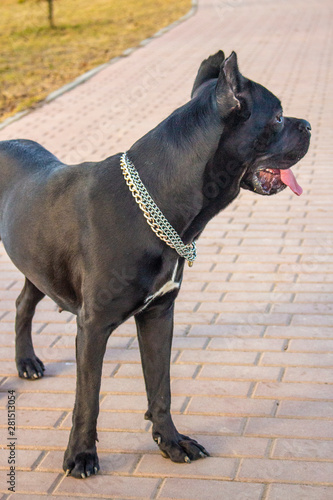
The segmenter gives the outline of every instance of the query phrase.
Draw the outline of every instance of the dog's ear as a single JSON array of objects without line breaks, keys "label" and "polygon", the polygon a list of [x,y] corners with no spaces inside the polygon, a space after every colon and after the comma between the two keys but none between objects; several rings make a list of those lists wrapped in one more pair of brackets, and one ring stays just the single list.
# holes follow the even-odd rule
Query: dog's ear
[{"label": "dog's ear", "polygon": [[192,90],[191,97],[192,97],[197,89],[205,82],[211,79],[218,78],[220,71],[221,65],[225,58],[224,52],[221,50],[216,53],[217,54],[212,55],[207,59],[202,62],[198,71]]},{"label": "dog's ear", "polygon": [[244,85],[245,79],[241,74],[239,70],[238,65],[237,56],[235,52],[232,52],[230,56],[225,60],[224,65],[224,69],[226,76],[228,82],[235,94],[241,93]]},{"label": "dog's ear", "polygon": [[241,108],[241,104],[236,94],[240,94],[245,80],[239,71],[236,52],[232,52],[232,54],[222,63],[219,74],[216,89],[216,96],[218,107],[222,117],[227,117],[233,110]]}]

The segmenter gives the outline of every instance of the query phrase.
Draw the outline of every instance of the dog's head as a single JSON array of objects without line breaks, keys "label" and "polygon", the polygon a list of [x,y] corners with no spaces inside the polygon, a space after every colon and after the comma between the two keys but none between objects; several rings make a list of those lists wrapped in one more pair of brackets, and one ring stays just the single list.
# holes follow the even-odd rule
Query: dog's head
[{"label": "dog's head", "polygon": [[302,191],[289,167],[295,164],[305,155],[309,147],[311,126],[307,121],[283,116],[283,112],[280,100],[264,87],[242,76],[238,68],[237,57],[234,51],[226,60],[222,50],[201,63],[192,91],[192,98],[203,92],[214,92],[215,104],[223,124],[223,129],[217,154],[221,160],[226,160],[234,165],[234,175],[239,176],[240,187],[254,191],[259,194],[268,195],[276,194],[289,186],[295,194],[300,195]]}]

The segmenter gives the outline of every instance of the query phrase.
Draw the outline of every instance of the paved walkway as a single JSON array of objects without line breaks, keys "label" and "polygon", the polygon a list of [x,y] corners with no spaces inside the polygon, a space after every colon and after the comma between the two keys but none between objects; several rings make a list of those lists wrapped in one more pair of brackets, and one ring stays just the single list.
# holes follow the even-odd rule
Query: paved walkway
[{"label": "paved walkway", "polygon": [[113,64],[86,83],[2,130],[0,139],[22,137],[38,140],[65,161],[74,162],[101,158],[125,149],[175,108],[187,100],[200,61],[218,49],[237,50],[242,73],[267,86],[282,99],[286,115],[308,118],[313,127],[311,150],[295,170],[305,193],[298,199],[289,190],[271,199],[244,192],[233,205],[210,223],[198,244],[199,259],[192,269],[188,269],[177,306],[172,372],[173,410],[179,429],[198,437],[213,456],[195,463],[178,465],[162,458],[151,438],[149,424],[143,418],[146,402],[133,321],[122,326],[111,338],[105,360],[99,423],[99,450],[103,473],[86,481],[64,478],[61,469],[62,457],[68,438],[75,383],[74,344],[75,320],[69,313],[58,314],[51,300],[41,302],[34,322],[36,352],[48,366],[45,379],[34,382],[17,379],[14,362],[14,302],[24,280],[1,249],[0,306],[1,444],[0,499],[7,498],[7,389],[17,390],[17,466],[17,493],[8,497],[23,500],[112,498],[208,500],[333,500],[333,330],[333,296],[332,151],[333,127],[331,41],[333,21],[331,0],[200,0],[197,14],[157,40]]}]

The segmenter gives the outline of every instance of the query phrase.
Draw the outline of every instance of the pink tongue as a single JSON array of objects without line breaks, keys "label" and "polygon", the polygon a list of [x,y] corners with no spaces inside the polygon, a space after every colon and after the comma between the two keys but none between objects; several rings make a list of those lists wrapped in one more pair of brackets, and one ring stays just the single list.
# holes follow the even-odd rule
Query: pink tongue
[{"label": "pink tongue", "polygon": [[303,191],[302,187],[298,184],[296,179],[291,169],[287,169],[285,170],[280,170],[280,176],[282,181],[285,185],[289,186],[292,191],[297,195],[299,196],[301,195]]}]

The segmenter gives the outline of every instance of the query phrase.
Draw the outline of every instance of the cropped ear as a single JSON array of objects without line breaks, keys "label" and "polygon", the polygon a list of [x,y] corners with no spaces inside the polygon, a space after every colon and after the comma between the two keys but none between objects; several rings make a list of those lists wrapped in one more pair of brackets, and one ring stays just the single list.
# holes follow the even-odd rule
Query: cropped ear
[{"label": "cropped ear", "polygon": [[218,78],[220,71],[221,65],[225,58],[224,52],[221,50],[216,53],[217,54],[212,55],[202,62],[198,71],[192,90],[191,96],[192,98],[195,92],[202,84],[211,79]]},{"label": "cropped ear", "polygon": [[239,70],[238,65],[237,56],[235,52],[232,52],[230,56],[226,59],[224,65],[224,69],[228,83],[236,95],[242,92],[245,79],[241,74]]},{"label": "cropped ear", "polygon": [[233,111],[237,109],[240,110],[241,106],[240,100],[236,96],[242,92],[245,79],[238,70],[237,56],[235,52],[233,52],[222,64],[216,88],[216,94],[217,104],[222,117],[226,117]]}]

